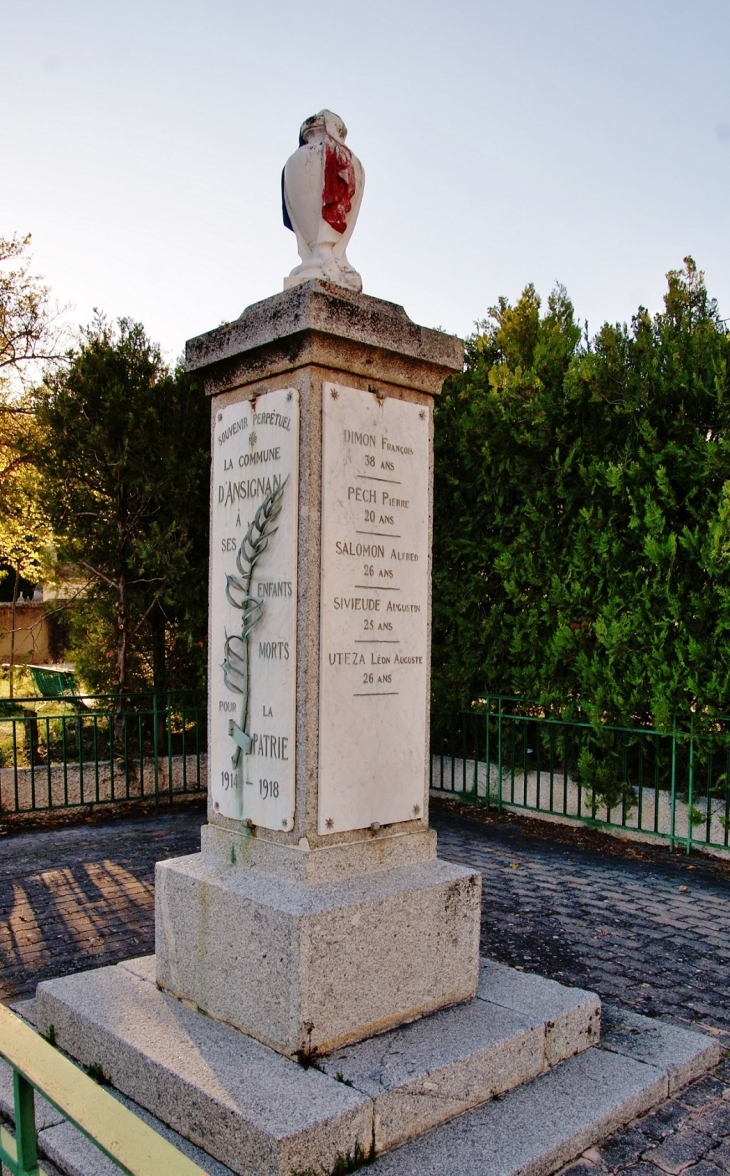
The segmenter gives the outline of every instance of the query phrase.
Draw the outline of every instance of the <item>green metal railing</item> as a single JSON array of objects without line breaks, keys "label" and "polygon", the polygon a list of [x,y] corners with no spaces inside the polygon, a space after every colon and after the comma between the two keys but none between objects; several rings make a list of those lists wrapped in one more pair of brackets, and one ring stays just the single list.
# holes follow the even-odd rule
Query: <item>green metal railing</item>
[{"label": "green metal railing", "polygon": [[445,793],[492,808],[520,809],[616,830],[625,830],[666,840],[670,847],[728,849],[730,844],[730,719],[688,720],[685,727],[676,722],[670,730],[623,726],[556,717],[520,699],[486,695],[472,711],[432,719],[431,789],[436,793]]},{"label": "green metal railing", "polygon": [[203,1176],[203,1170],[118,1101],[8,1009],[0,1004],[0,1056],[12,1067],[14,1099],[14,1135],[0,1125],[0,1160],[13,1176],[46,1176],[38,1161],[38,1139],[35,1121],[34,1092],[38,1092],[123,1172],[131,1176]]},{"label": "green metal railing", "polygon": [[36,698],[0,699],[0,816],[153,799],[159,803],[206,790],[207,703],[204,691],[188,692],[85,696],[81,708],[73,700]]}]

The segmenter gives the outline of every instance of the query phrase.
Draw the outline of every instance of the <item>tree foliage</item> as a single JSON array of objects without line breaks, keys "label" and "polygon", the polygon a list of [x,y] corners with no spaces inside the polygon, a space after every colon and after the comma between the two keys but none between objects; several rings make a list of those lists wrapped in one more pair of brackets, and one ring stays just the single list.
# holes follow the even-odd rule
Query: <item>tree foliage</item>
[{"label": "tree foliage", "polygon": [[29,250],[31,237],[0,238],[0,392],[6,404],[10,394],[26,386],[28,378],[37,377],[41,368],[67,356],[68,351],[65,331],[60,323],[60,309],[52,304],[49,288],[31,272]]},{"label": "tree foliage", "polygon": [[535,290],[529,286],[514,307],[502,299],[468,344],[466,371],[448,384],[436,408],[436,466],[434,580],[434,687],[437,706],[467,703],[485,689],[534,697],[551,706],[576,701],[596,715],[667,723],[672,714],[691,710],[726,712],[730,707],[730,339],[691,257],[682,270],[669,272],[664,311],[652,317],[641,307],[629,326],[605,324],[592,341],[583,337],[564,289],[555,289],[543,314]]},{"label": "tree foliage", "polygon": [[84,334],[82,345],[69,367],[52,375],[35,399],[36,419],[43,438],[33,455],[42,476],[41,496],[56,536],[58,560],[76,567],[88,580],[88,588],[74,609],[77,667],[90,686],[123,692],[151,684],[157,689],[198,686],[204,678],[207,607],[207,542],[209,446],[209,407],[196,382],[181,370],[170,371],[140,325],[123,318],[115,330],[100,316]]},{"label": "tree foliage", "polygon": [[31,392],[33,382],[40,379],[42,370],[67,359],[69,340],[60,319],[61,310],[52,303],[49,289],[31,270],[29,253],[30,237],[0,238],[0,564],[7,567],[16,583],[19,576],[35,579],[46,556],[50,538],[48,521],[40,507],[37,492],[37,477],[31,454],[33,440],[37,440]]}]

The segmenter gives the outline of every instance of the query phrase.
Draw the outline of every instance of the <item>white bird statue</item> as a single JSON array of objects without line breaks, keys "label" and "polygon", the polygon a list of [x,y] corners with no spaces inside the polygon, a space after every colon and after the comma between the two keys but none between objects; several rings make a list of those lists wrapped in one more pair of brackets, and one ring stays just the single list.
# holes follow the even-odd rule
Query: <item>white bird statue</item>
[{"label": "white bird statue", "polygon": [[287,162],[282,173],[282,203],[284,224],[295,233],[301,262],[284,280],[284,290],[313,279],[320,279],[360,292],[363,280],[348,261],[345,252],[354,228],[362,198],[365,175],[361,163],[345,144],[347,129],[341,118],[327,109],[305,120],[300,129],[300,146]]}]

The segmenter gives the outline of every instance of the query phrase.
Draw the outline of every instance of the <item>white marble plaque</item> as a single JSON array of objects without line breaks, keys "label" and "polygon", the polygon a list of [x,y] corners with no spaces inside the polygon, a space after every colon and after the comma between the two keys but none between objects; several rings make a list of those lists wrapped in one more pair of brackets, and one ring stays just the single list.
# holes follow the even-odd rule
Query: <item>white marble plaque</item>
[{"label": "white marble plaque", "polygon": [[318,829],[323,834],[411,820],[420,817],[424,796],[428,683],[429,531],[428,512],[429,460],[429,411],[419,405],[327,383],[323,390],[323,475],[321,605],[321,649]]},{"label": "white marble plaque", "polygon": [[210,599],[210,701],[211,709],[210,786],[216,813],[272,829],[289,830],[293,827],[295,798],[296,586],[298,509],[299,400],[296,389],[280,389],[258,397],[254,406],[246,400],[214,411]]}]

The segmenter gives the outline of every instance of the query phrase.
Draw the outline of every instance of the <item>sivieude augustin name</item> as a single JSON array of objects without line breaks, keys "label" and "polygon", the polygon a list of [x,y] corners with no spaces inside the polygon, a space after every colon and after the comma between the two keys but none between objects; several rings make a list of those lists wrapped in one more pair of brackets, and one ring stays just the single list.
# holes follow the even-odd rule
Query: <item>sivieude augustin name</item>
[{"label": "sivieude augustin name", "polygon": [[[334,596],[333,601],[334,610],[369,611],[380,611],[382,600],[375,598],[353,597],[344,597]],[[421,611],[421,604],[405,604],[388,601],[384,611],[393,612],[412,612],[416,613]]]}]

